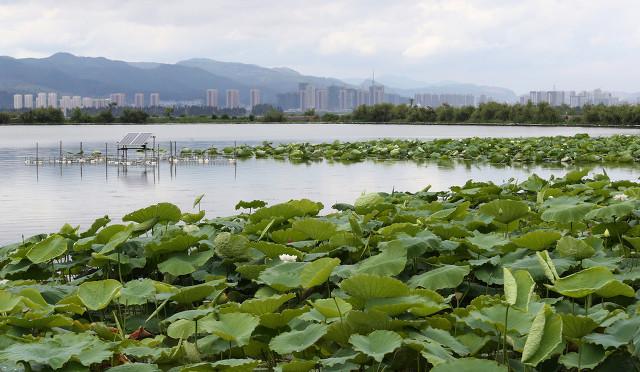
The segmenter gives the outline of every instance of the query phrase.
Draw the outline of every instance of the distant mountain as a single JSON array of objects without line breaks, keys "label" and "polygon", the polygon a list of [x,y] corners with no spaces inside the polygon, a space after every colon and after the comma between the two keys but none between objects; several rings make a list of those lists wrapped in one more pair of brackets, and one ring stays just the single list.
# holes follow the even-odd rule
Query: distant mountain
[{"label": "distant mountain", "polygon": [[[61,95],[77,95],[97,97],[105,97],[112,93],[124,92],[131,103],[134,93],[141,92],[146,93],[159,92],[162,101],[181,101],[204,100],[206,89],[215,88],[219,90],[220,104],[224,101],[225,89],[240,89],[241,104],[248,104],[249,96],[248,91],[252,88],[260,88],[265,103],[277,103],[277,94],[298,91],[298,83],[310,83],[317,87],[340,86],[358,87],[370,85],[370,80],[355,79],[347,81],[334,78],[305,75],[287,67],[269,68],[251,64],[224,62],[201,58],[191,59],[172,64],[149,62],[127,62],[98,57],[81,57],[66,53],[58,53],[46,58],[24,58],[0,57],[0,107],[12,107],[12,94],[19,93],[57,92]],[[484,94],[499,100],[514,101],[517,96],[509,89],[451,82],[428,84],[401,77],[384,76],[376,83],[384,83],[386,92],[411,97],[418,92],[471,94],[478,95]]]},{"label": "distant mountain", "polygon": [[[178,62],[178,65],[198,68],[213,74],[230,78],[247,86],[259,88],[266,92],[282,93],[286,92],[297,91],[299,83],[309,83],[319,87],[327,87],[333,85],[344,86],[348,84],[334,78],[328,78],[303,75],[296,71],[286,67],[274,68],[268,68],[256,65],[230,62],[223,62],[210,59],[197,58]],[[266,95],[265,99],[271,98]]]},{"label": "distant mountain", "polygon": [[7,57],[0,57],[0,90],[11,92],[32,93],[39,91],[55,91],[61,94],[68,94],[88,96],[105,96],[115,92],[124,92],[130,97],[137,92],[158,92],[163,100],[190,100],[204,98],[206,89],[215,87],[223,91],[232,88],[244,90],[250,89],[241,83],[225,77],[216,75],[197,68],[182,65],[166,64],[147,64],[143,66],[102,58],[79,57],[65,53],[59,53],[47,58],[39,59],[30,58],[18,59]]}]

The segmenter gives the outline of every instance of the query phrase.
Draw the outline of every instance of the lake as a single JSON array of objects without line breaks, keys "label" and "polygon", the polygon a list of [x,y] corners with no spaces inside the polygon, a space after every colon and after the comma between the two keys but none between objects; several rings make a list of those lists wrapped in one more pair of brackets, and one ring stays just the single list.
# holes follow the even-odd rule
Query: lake
[{"label": "lake", "polygon": [[[417,163],[410,161],[368,161],[350,164],[323,161],[302,164],[270,159],[246,159],[234,163],[224,160],[203,164],[179,164],[174,168],[164,161],[159,168],[129,167],[125,173],[114,166],[94,165],[47,165],[38,167],[24,165],[24,158],[34,154],[37,141],[41,157],[56,156],[60,140],[65,151],[78,152],[81,141],[85,152],[97,149],[103,150],[106,142],[114,152],[116,142],[129,132],[153,132],[162,147],[168,147],[168,141],[178,141],[178,147],[205,148],[212,145],[219,148],[233,144],[254,144],[262,142],[307,142],[354,141],[381,138],[413,138],[508,137],[570,135],[586,132],[593,136],[604,136],[618,133],[639,134],[638,129],[542,127],[371,125],[292,124],[210,125],[159,125],[0,126],[0,239],[0,245],[38,233],[57,231],[65,222],[87,228],[93,220],[106,214],[118,221],[127,212],[162,201],[173,202],[185,211],[190,211],[194,198],[205,193],[202,205],[210,218],[235,214],[234,206],[240,200],[262,199],[272,204],[295,198],[307,198],[324,203],[326,213],[335,202],[352,203],[362,192],[383,191],[417,191],[429,185],[435,190],[443,190],[471,179],[476,180],[502,182],[512,178],[523,181],[533,172],[545,177],[564,174],[568,169],[555,165],[524,167],[504,167],[485,164],[445,163]],[[604,167],[613,179],[637,179],[640,175],[640,167]]]}]

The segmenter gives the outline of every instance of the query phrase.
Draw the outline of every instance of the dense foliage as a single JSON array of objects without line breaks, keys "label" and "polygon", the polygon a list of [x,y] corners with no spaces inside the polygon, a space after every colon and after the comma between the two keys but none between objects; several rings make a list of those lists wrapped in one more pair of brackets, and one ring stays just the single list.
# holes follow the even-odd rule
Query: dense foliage
[{"label": "dense foliage", "polygon": [[20,113],[18,117],[18,121],[22,123],[51,124],[57,124],[64,123],[65,119],[62,110],[53,108],[40,108],[31,110]]},{"label": "dense foliage", "polygon": [[253,208],[251,212],[228,218],[205,219],[204,211],[185,213],[172,204],[161,203],[125,215],[122,224],[113,224],[105,215],[85,231],[65,224],[58,233],[36,236],[0,249],[0,367],[15,370],[70,370],[157,371],[275,370],[298,371],[404,370],[409,371],[560,371],[594,369],[601,371],[636,370],[640,362],[639,272],[640,224],[640,184],[628,181],[611,182],[604,174],[585,179],[587,171],[574,171],[561,178],[545,180],[533,175],[523,183],[496,184],[471,182],[446,192],[378,193],[363,195],[352,204],[335,204],[335,212],[321,217],[322,204],[300,199],[268,207],[259,201],[238,203],[238,208]]},{"label": "dense foliage", "polygon": [[404,105],[381,104],[372,106],[358,106],[351,115],[344,116],[340,120],[360,122],[391,122],[464,123],[509,123],[552,124],[564,123],[579,124],[614,125],[640,125],[640,105],[622,105],[618,106],[590,105],[580,108],[571,108],[567,106],[553,107],[545,103],[534,105],[530,103],[526,105],[491,102],[481,104],[477,107],[472,106],[454,107],[445,104],[436,108]]},{"label": "dense foliage", "polygon": [[[244,145],[236,147],[229,147],[222,149],[222,153],[235,155],[242,158],[254,157],[259,158],[287,158],[294,161],[304,161],[325,159],[352,162],[373,159],[383,160],[387,159],[424,161],[431,160],[457,160],[495,163],[500,164],[534,163],[629,163],[640,161],[640,137],[620,135],[605,137],[590,137],[584,133],[569,137],[560,136],[552,137],[500,138],[480,138],[476,137],[457,139],[438,139],[429,141],[413,140],[397,140],[387,139],[362,142],[304,143],[275,144],[267,143],[255,146]],[[216,154],[220,151],[213,147],[206,150],[183,149],[183,155]]]}]

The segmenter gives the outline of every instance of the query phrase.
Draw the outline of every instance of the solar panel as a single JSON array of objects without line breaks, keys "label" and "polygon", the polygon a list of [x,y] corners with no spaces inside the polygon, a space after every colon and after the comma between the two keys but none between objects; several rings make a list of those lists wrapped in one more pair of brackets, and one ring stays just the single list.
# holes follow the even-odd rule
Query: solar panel
[{"label": "solar panel", "polygon": [[139,146],[143,145],[147,143],[152,134],[150,133],[139,133],[139,135],[132,141],[130,145],[135,146]]},{"label": "solar panel", "polygon": [[139,135],[139,133],[128,133],[119,143],[120,145],[125,146],[130,145]]}]

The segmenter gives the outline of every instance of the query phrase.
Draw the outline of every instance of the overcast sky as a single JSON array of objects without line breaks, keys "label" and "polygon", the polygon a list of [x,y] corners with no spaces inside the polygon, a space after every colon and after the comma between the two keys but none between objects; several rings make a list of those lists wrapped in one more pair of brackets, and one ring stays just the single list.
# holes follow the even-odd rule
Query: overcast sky
[{"label": "overcast sky", "polygon": [[634,0],[394,0],[275,0],[117,0],[0,0],[0,54],[18,57],[43,57],[59,51],[65,51],[84,56],[97,56],[134,61],[176,62],[188,58],[201,57],[271,66],[287,66],[306,74],[347,78],[365,78],[375,69],[377,76],[392,75],[427,82],[435,82],[447,80],[508,87],[519,93],[535,89],[602,89],[640,92],[640,1]]}]

